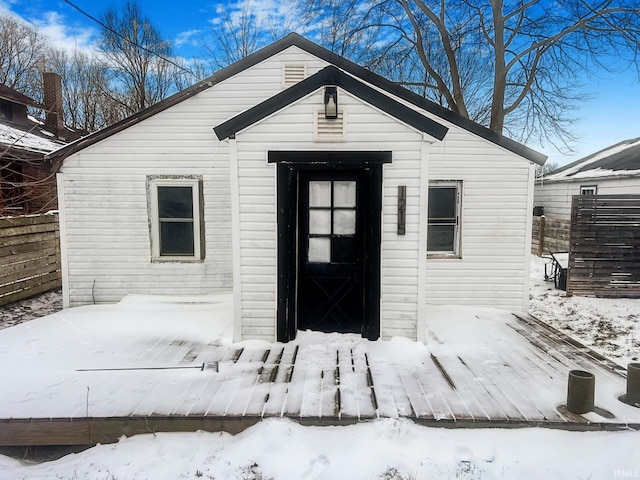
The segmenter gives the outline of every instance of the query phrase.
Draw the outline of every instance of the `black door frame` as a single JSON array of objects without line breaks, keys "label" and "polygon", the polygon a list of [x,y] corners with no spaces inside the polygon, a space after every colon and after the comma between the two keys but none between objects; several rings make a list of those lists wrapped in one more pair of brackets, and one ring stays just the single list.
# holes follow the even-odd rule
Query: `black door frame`
[{"label": "black door frame", "polygon": [[361,335],[369,340],[377,340],[380,335],[381,252],[382,194],[383,165],[392,161],[391,151],[268,151],[268,162],[277,164],[277,306],[277,342],[287,342],[294,339],[297,331],[296,304],[297,295],[298,173],[302,170],[334,170],[345,169],[362,171],[368,188],[368,196],[364,212],[366,228],[364,241],[367,248],[364,260],[364,320]]}]

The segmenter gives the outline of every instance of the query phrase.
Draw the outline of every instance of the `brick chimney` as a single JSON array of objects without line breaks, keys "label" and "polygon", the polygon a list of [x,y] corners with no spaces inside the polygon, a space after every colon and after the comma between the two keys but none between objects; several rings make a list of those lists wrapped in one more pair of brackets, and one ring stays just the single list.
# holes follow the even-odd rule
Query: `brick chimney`
[{"label": "brick chimney", "polygon": [[64,130],[63,106],[62,93],[61,76],[53,72],[42,72],[44,96],[44,104],[46,108],[46,115],[45,124],[46,128],[57,136],[61,135]]}]

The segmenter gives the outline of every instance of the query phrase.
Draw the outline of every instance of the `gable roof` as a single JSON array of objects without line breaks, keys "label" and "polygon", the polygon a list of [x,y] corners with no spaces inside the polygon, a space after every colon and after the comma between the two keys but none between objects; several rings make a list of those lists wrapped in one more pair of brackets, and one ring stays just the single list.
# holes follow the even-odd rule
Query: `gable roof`
[{"label": "gable roof", "polygon": [[311,76],[280,93],[215,127],[214,131],[219,139],[223,140],[243,129],[274,113],[286,106],[291,104],[312,92],[326,85],[334,85],[338,86],[370,104],[400,120],[418,130],[426,133],[439,140],[443,139],[449,129],[438,123],[382,93],[368,86],[333,66],[328,66]]},{"label": "gable roof", "polygon": [[623,141],[555,170],[544,177],[544,181],[557,181],[590,178],[606,178],[616,176],[627,176],[631,175],[640,176],[640,137]]},{"label": "gable roof", "polygon": [[291,34],[215,73],[211,76],[123,120],[83,138],[47,155],[47,158],[60,162],[69,155],[85,148],[142,121],[235,75],[293,46],[297,47],[339,68],[364,81],[428,111],[433,114],[537,164],[543,164],[547,157],[540,153],[451,111],[392,82],[310,41],[295,33]]},{"label": "gable roof", "polygon": [[0,84],[0,99],[1,99],[27,106],[41,107],[41,105],[37,102],[31,98],[5,85]]}]

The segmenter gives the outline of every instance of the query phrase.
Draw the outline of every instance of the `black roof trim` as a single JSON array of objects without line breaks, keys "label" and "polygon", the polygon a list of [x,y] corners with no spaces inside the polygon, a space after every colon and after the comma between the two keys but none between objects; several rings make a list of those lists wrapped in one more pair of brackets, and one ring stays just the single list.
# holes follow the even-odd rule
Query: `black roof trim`
[{"label": "black roof trim", "polygon": [[338,166],[351,166],[355,164],[383,164],[392,162],[392,151],[338,151],[334,150],[310,151],[288,151],[278,150],[278,151],[268,151],[268,163],[283,163],[308,166],[316,164],[324,166],[328,163]]},{"label": "black roof trim", "polygon": [[439,140],[443,139],[447,132],[448,128],[357,80],[334,66],[328,66],[313,75],[261,103],[215,127],[214,130],[219,139],[223,140],[243,129],[263,119],[325,85],[335,85],[351,93],[361,99],[400,120],[416,129],[426,133]]},{"label": "black roof trim", "polygon": [[324,60],[331,63],[366,82],[376,86],[430,112],[439,117],[492,142],[537,164],[542,165],[546,161],[547,156],[483,126],[429,100],[379,75],[304,38],[297,34],[293,33],[284,38],[296,36],[295,45]]},{"label": "black roof trim", "polygon": [[540,153],[447,109],[396,84],[314,43],[295,33],[291,34],[221,70],[206,79],[159,102],[117,123],[83,138],[47,155],[48,159],[62,160],[67,156],[91,145],[174,105],[265,60],[270,57],[290,47],[295,46],[375,86],[426,110],[433,114],[531,161],[540,165],[544,163],[547,157]]},{"label": "black roof trim", "polygon": [[[255,65],[296,44],[298,39],[303,38],[296,34],[290,34],[282,39],[222,69],[203,80],[185,89],[180,91],[165,99],[131,116],[82,138],[46,156],[46,158],[59,162],[71,154],[83,149],[150,117],[225,80]],[[59,164],[55,170],[59,169]]]}]

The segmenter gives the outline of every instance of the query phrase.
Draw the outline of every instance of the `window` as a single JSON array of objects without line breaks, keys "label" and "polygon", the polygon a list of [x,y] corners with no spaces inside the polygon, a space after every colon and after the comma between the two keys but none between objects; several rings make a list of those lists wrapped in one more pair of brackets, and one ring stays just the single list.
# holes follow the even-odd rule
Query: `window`
[{"label": "window", "polygon": [[185,261],[203,259],[202,222],[201,203],[201,178],[175,178],[163,177],[149,179],[149,186],[152,256],[152,260]]},{"label": "window", "polygon": [[347,180],[343,181],[335,180],[311,180],[308,185],[309,191],[308,234],[308,248],[307,263],[337,263],[348,262],[354,254],[356,229],[356,202],[357,186],[356,181]]},{"label": "window", "polygon": [[580,195],[596,195],[597,193],[597,185],[584,185],[580,186]]},{"label": "window", "polygon": [[428,218],[427,241],[427,251],[429,256],[459,256],[460,220],[460,202],[462,182],[458,181],[439,181],[430,183],[428,197]]}]

